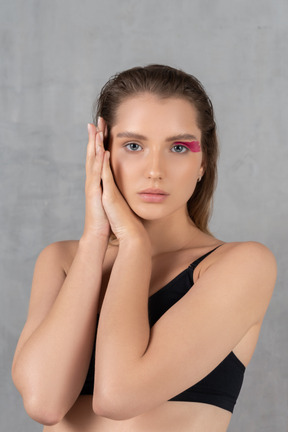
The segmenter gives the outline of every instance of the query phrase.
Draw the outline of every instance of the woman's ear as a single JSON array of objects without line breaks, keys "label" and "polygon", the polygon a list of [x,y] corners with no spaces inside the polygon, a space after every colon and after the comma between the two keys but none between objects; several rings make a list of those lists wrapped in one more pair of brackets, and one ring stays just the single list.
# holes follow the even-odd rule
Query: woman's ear
[{"label": "woman's ear", "polygon": [[204,163],[203,163],[200,168],[198,178],[200,178],[200,180],[203,176],[205,172],[205,167]]}]

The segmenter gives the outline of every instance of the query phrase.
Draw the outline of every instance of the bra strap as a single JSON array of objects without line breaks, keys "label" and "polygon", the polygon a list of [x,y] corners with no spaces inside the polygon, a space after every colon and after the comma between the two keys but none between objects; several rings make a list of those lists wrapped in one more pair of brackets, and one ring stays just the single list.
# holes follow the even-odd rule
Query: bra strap
[{"label": "bra strap", "polygon": [[218,246],[212,250],[195,260],[194,262],[189,265],[189,268],[192,268],[194,270],[199,263],[203,260],[209,255],[221,246],[222,246],[222,244]]}]

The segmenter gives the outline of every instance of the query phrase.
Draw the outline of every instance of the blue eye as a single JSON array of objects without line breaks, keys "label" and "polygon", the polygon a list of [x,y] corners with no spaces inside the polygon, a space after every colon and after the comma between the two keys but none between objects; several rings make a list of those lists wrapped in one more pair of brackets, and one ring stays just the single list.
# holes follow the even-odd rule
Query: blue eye
[{"label": "blue eye", "polygon": [[187,147],[183,145],[177,144],[173,146],[171,150],[173,151],[171,152],[180,153],[184,153],[188,151]]},{"label": "blue eye", "polygon": [[130,151],[135,152],[142,150],[140,149],[142,149],[140,145],[136,143],[132,143],[134,142],[130,143],[129,143],[124,146]]}]

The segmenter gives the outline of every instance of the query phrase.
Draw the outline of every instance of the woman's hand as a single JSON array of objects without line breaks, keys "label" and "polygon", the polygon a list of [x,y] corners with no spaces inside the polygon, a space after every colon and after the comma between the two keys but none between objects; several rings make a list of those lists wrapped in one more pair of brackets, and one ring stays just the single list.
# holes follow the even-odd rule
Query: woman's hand
[{"label": "woman's hand", "polygon": [[99,122],[97,129],[93,124],[88,123],[88,141],[86,163],[86,173],[85,194],[86,198],[85,211],[85,223],[83,237],[91,236],[96,238],[103,237],[109,238],[110,232],[110,225],[104,210],[102,203],[101,173],[103,164],[104,153],[103,140],[104,127],[103,120]]},{"label": "woman's hand", "polygon": [[[147,241],[147,245],[151,245],[146,231],[142,223],[129,206],[119,190],[115,182],[110,165],[110,151],[105,151],[103,162],[101,179],[102,177],[103,188],[102,203],[106,214],[110,224],[111,230],[120,242],[135,240],[139,239],[143,242]],[[103,126],[105,129],[105,124],[103,120]]]}]

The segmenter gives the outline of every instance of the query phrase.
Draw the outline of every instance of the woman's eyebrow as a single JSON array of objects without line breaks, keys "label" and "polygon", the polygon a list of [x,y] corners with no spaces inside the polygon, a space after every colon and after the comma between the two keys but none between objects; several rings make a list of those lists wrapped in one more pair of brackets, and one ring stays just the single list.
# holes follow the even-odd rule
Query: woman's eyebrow
[{"label": "woman's eyebrow", "polygon": [[[120,138],[138,139],[141,140],[148,140],[148,138],[143,135],[140,134],[135,132],[125,131],[117,134],[117,137]],[[197,140],[197,137],[196,139],[195,135],[184,133],[186,134],[180,134],[166,138],[166,142],[174,141],[187,140]]]},{"label": "woman's eyebrow", "polygon": [[187,140],[185,141],[192,140],[198,140],[195,135],[189,134],[180,134],[178,135],[177,135],[167,138],[166,141],[176,141]]},{"label": "woman's eyebrow", "polygon": [[117,134],[117,137],[122,138],[126,138],[143,140],[147,140],[148,138],[142,135],[135,132],[134,132],[124,131],[126,132],[121,132]]}]

